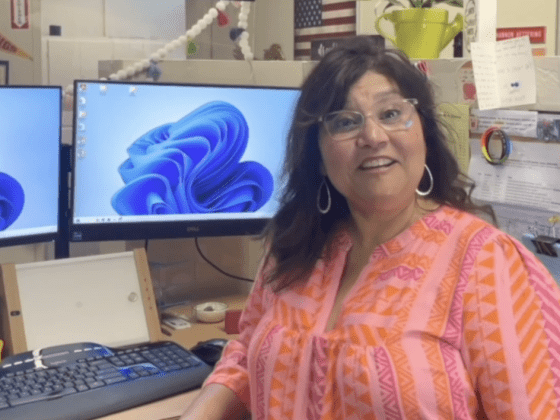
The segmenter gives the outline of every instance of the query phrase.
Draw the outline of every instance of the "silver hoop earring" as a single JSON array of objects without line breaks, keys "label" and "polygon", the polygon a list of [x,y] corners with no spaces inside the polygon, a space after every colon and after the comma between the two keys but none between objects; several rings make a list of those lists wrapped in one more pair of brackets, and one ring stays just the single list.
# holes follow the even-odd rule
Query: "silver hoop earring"
[{"label": "silver hoop earring", "polygon": [[[330,211],[331,205],[331,195],[329,187],[326,181],[325,177],[324,176],[318,190],[317,199],[317,207],[320,213],[324,215],[325,214],[326,214]],[[325,209],[321,207],[321,199],[323,187],[323,185],[326,190],[327,194],[327,201]]]},{"label": "silver hoop earring", "polygon": [[429,176],[430,181],[430,185],[427,191],[420,191],[417,189],[416,188],[416,193],[420,196],[425,196],[429,195],[432,191],[433,190],[434,182],[432,174],[426,163],[425,165],[425,169]]}]

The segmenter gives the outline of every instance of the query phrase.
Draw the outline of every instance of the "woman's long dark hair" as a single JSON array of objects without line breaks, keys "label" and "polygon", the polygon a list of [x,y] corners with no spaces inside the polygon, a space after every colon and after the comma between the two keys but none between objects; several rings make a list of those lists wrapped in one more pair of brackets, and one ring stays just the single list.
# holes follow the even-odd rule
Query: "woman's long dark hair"
[{"label": "woman's long dark hair", "polygon": [[[342,109],[352,86],[369,70],[387,77],[398,85],[403,97],[418,99],[417,110],[421,120],[427,148],[426,163],[430,169],[434,179],[433,189],[427,198],[436,202],[471,212],[484,212],[496,221],[491,207],[475,205],[470,197],[474,184],[466,175],[462,174],[454,157],[447,147],[445,135],[437,119],[436,108],[431,85],[426,76],[411,63],[405,55],[397,51],[380,48],[367,36],[357,36],[328,52],[312,71],[303,84],[288,136],[287,150],[283,173],[286,183],[277,213],[265,229],[263,236],[267,242],[268,252],[267,257],[274,260],[272,271],[267,274],[267,282],[272,283],[275,290],[280,290],[295,282],[305,281],[324,252],[329,256],[332,246],[332,239],[337,232],[339,226],[351,217],[346,199],[329,183],[332,200],[331,210],[325,216],[317,210],[317,195],[323,178],[320,169],[322,161],[319,146],[319,118],[329,112]],[[418,189],[427,190],[423,180]]]}]

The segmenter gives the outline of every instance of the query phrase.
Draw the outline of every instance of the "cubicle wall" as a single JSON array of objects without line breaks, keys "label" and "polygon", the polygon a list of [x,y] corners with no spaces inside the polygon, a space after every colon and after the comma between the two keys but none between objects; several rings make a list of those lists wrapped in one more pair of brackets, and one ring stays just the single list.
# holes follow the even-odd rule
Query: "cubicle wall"
[{"label": "cubicle wall", "polygon": [[[207,83],[253,85],[299,86],[316,64],[311,61],[255,61],[251,64],[241,60],[196,60],[176,61],[166,60],[158,64],[162,72],[159,81],[179,83]],[[425,60],[428,66],[429,76],[435,85],[436,102],[465,102],[462,97],[463,81],[469,77],[474,81],[470,59],[457,58],[451,59]],[[537,104],[516,108],[553,111],[560,111],[560,55],[549,57],[534,57],[537,89]],[[107,60],[98,62],[98,77],[106,77],[135,63],[131,60]],[[139,75],[136,80],[151,80],[145,75]]]}]

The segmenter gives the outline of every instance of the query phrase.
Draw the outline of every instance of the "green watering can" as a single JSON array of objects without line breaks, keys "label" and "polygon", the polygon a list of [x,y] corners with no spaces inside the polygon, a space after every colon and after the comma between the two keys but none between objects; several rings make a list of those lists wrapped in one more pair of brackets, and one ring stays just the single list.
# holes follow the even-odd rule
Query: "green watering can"
[{"label": "green watering can", "polygon": [[[411,8],[385,13],[377,18],[375,26],[378,33],[393,43],[398,49],[402,51],[411,59],[437,59],[440,53],[463,28],[463,16],[458,13],[452,22],[448,23],[449,14],[447,10],[439,8]],[[383,19],[391,22],[394,26],[395,38],[391,37],[381,29],[380,23]]]}]

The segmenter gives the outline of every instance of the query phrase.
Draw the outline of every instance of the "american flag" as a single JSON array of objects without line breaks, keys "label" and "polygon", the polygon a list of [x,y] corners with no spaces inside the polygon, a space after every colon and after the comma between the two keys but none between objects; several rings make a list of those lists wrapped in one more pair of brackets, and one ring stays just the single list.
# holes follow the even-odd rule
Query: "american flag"
[{"label": "american flag", "polygon": [[297,60],[311,60],[311,41],[332,38],[341,38],[347,36],[351,36],[356,34],[356,0],[294,0],[295,11],[294,16],[295,39],[294,58]]}]

